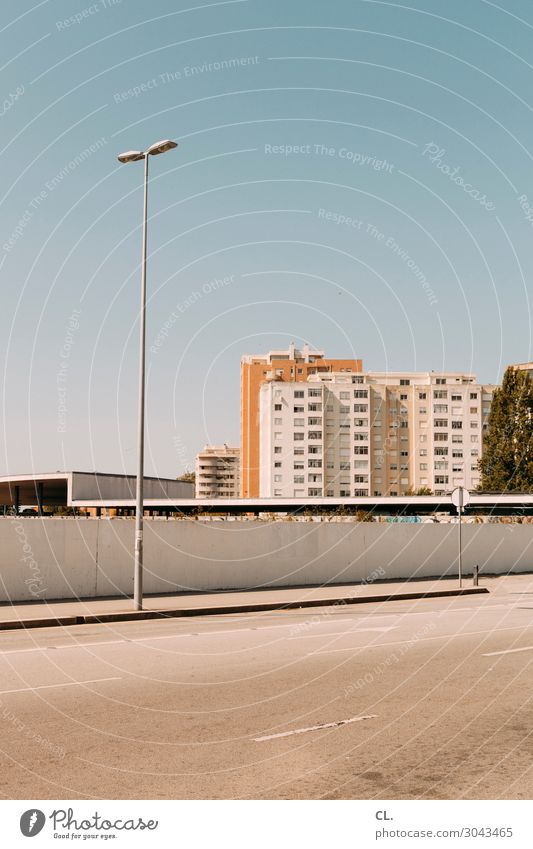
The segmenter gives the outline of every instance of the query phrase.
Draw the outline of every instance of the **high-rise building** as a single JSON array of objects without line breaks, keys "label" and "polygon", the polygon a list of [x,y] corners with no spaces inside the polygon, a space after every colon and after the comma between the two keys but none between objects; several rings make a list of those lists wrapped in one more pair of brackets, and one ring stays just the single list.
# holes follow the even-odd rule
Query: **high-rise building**
[{"label": "high-rise building", "polygon": [[267,382],[260,386],[260,497],[335,497],[397,495],[424,488],[441,495],[460,485],[473,490],[481,480],[478,465],[494,387],[477,384],[475,375],[458,373],[386,373],[368,372],[363,374],[335,373],[310,375],[305,384],[294,382]]},{"label": "high-rise building", "polygon": [[260,392],[262,386],[307,382],[312,377],[336,373],[349,375],[362,372],[362,363],[360,359],[327,359],[323,351],[311,350],[306,343],[300,351],[292,342],[288,349],[271,351],[264,355],[244,355],[241,361],[241,497],[258,497],[260,493]]},{"label": "high-rise building", "polygon": [[240,453],[239,448],[225,445],[219,446],[205,446],[204,450],[198,453],[196,459],[196,474],[195,478],[196,498],[204,498],[239,497],[240,493],[240,464],[239,459]]}]

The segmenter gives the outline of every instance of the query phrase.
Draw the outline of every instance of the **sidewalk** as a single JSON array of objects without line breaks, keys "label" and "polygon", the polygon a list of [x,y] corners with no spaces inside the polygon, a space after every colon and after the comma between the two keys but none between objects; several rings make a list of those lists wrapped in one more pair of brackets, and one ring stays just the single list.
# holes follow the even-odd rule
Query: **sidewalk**
[{"label": "sidewalk", "polygon": [[115,598],[9,604],[0,604],[0,630],[24,629],[38,627],[69,626],[78,624],[206,615],[235,614],[264,611],[363,603],[368,603],[489,593],[487,586],[472,587],[471,577],[463,580],[463,589],[459,590],[457,578],[447,579],[395,582],[360,585],[337,585],[325,587],[282,588],[212,593],[177,594],[145,597],[143,611],[134,611],[132,599],[122,597]]}]

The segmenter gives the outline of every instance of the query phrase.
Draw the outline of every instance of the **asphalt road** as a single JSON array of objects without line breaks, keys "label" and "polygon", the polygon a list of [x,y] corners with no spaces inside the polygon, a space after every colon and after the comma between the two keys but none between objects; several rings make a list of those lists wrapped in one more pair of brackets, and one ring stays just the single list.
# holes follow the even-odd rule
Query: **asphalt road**
[{"label": "asphalt road", "polygon": [[0,634],[0,796],[13,799],[144,798],[407,798],[532,798],[533,789],[533,685],[533,578],[524,575],[519,583],[504,579],[490,596],[382,603],[373,605],[178,620],[40,629]]}]

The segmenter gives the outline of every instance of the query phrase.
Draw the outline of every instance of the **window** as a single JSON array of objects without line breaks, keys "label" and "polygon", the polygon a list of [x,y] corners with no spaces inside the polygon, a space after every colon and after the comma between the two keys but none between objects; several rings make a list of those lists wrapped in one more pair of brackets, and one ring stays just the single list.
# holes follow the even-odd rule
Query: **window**
[{"label": "window", "polygon": [[274,468],[281,468],[282,464],[281,461],[276,461],[274,464]]},{"label": "window", "polygon": [[434,390],[433,395],[434,399],[446,399],[448,394],[446,390]]},{"label": "window", "polygon": [[274,406],[274,410],[277,411],[282,411],[282,405],[280,404],[275,404]]},{"label": "window", "polygon": [[274,449],[274,453],[277,454],[281,454],[282,450],[281,446],[275,446]]},{"label": "window", "polygon": [[464,451],[455,449],[455,450],[452,451],[452,457],[455,458],[462,458],[463,456],[463,452]]},{"label": "window", "polygon": [[[349,400],[350,398],[350,393],[345,391],[343,391],[339,393],[339,396],[340,400]],[[361,397],[366,397],[366,395],[364,396],[358,396]]]},{"label": "window", "polygon": [[321,483],[322,481],[322,474],[318,473],[314,473],[312,474],[308,474],[308,482],[311,483]]},{"label": "window", "polygon": [[359,474],[354,476],[354,482],[357,483],[368,483],[368,475],[363,475]]},{"label": "window", "polygon": [[354,491],[354,496],[357,497],[364,497],[368,495],[368,489],[356,488]]},{"label": "window", "polygon": [[274,489],[274,497],[278,497],[282,495],[282,490],[280,489]]},{"label": "window", "polygon": [[[274,439],[277,440],[281,440],[282,436],[282,433],[280,432],[275,432],[274,435]],[[302,437],[303,439],[303,434]]]},{"label": "window", "polygon": [[308,496],[311,497],[321,496],[322,492],[321,488],[309,488],[308,491]]},{"label": "window", "polygon": [[444,456],[448,455],[448,447],[436,447],[434,450],[434,454],[438,456]]},{"label": "window", "polygon": [[322,439],[322,431],[309,431],[309,432],[308,436],[309,440],[318,440]]},{"label": "window", "polygon": [[353,411],[358,413],[362,412],[366,413],[368,410],[368,405],[366,404],[354,404]]},{"label": "window", "polygon": [[354,449],[354,454],[364,455],[369,453],[369,451],[368,446],[355,446]]},{"label": "window", "polygon": [[403,420],[403,421],[400,422],[400,428],[406,429],[409,425],[408,421]]},{"label": "window", "polygon": [[454,463],[452,466],[452,472],[457,473],[459,473],[463,471],[463,465],[461,464]]},{"label": "window", "polygon": [[448,405],[442,404],[435,404],[434,407],[434,413],[437,414],[447,413],[448,411]]},{"label": "window", "polygon": [[302,447],[294,447],[293,452],[295,456],[303,455],[304,453],[304,448]]},{"label": "window", "polygon": [[400,385],[403,386],[409,386],[410,384],[410,379],[400,379]]},{"label": "window", "polygon": [[294,398],[304,398],[304,391],[302,390],[296,390],[294,393]]},{"label": "window", "polygon": [[308,462],[308,467],[311,468],[322,468],[322,460],[313,459],[309,459]]},{"label": "window", "polygon": [[427,453],[427,449],[421,449],[419,453],[421,457],[423,456],[427,456],[428,452]]},{"label": "window", "polygon": [[293,408],[293,412],[296,413],[303,413],[304,411],[304,406],[302,405],[295,405]]},{"label": "window", "polygon": [[473,392],[471,393],[470,394],[470,400],[477,400],[478,398],[478,394],[477,392]]},{"label": "window", "polygon": [[322,421],[322,417],[309,417],[308,420],[308,425],[313,426],[317,425],[321,425]]},{"label": "window", "polygon": [[311,397],[321,397],[321,389],[317,389],[313,388],[308,390],[308,396]]},{"label": "window", "polygon": [[354,398],[368,398],[368,390],[364,389],[365,390],[359,389],[358,390],[354,390]]},{"label": "window", "polygon": [[295,484],[300,483],[304,483],[305,479],[305,476],[303,475],[295,475],[293,480]]},{"label": "window", "polygon": [[313,412],[321,412],[322,410],[322,404],[320,403],[315,402],[311,403],[308,403],[308,411]]},{"label": "window", "polygon": [[321,446],[310,446],[312,445],[308,446],[308,453],[311,454],[320,455],[322,454],[322,450]]},{"label": "window", "polygon": [[354,421],[354,427],[367,427],[368,425],[368,419],[366,418],[355,418]]},{"label": "window", "polygon": [[281,426],[282,424],[282,419],[280,418],[275,418],[274,421],[274,425],[277,426]]},{"label": "window", "polygon": [[368,434],[366,433],[361,433],[357,432],[353,434],[354,441],[360,441],[367,442],[368,440]]},{"label": "window", "polygon": [[453,429],[457,430],[458,429],[462,429],[463,425],[462,421],[456,420],[452,420],[451,426],[453,431]]},{"label": "window", "polygon": [[420,463],[419,468],[421,471],[425,471],[429,468],[428,467],[427,463]]},{"label": "window", "polygon": [[470,440],[473,443],[477,443],[478,441],[478,436],[476,435],[471,435]]},{"label": "window", "polygon": [[461,434],[455,434],[453,435],[452,436],[452,443],[461,443],[463,442],[463,438]]},{"label": "window", "polygon": [[478,422],[476,421],[471,421],[470,424],[471,429],[475,429],[478,428]]},{"label": "window", "polygon": [[340,415],[341,414],[349,414],[350,410],[349,406],[341,405],[339,408]]},{"label": "window", "polygon": [[440,419],[438,418],[434,420],[434,426],[437,427],[442,427],[447,428],[448,426],[448,420],[446,419]]},{"label": "window", "polygon": [[326,496],[329,497],[334,497],[334,490],[330,489],[329,488],[326,492]]},{"label": "window", "polygon": [[447,475],[435,475],[435,483],[438,484],[448,484],[448,480],[449,480]]},{"label": "window", "polygon": [[355,460],[354,463],[354,469],[363,469],[368,467],[368,461],[366,460]]},{"label": "window", "polygon": [[[303,441],[304,439],[304,433],[300,432],[296,433],[294,433],[294,441]],[[281,434],[280,437],[281,439]]]},{"label": "window", "polygon": [[408,399],[408,395],[406,394],[400,394],[400,400],[406,401]]},{"label": "window", "polygon": [[406,450],[402,450],[404,451],[400,451],[400,456],[403,457],[407,457],[409,456],[409,452]]},{"label": "window", "polygon": [[419,415],[426,415],[427,413],[427,408],[425,407],[420,407],[418,411]]},{"label": "window", "polygon": [[393,471],[397,471],[397,464],[391,464],[389,467],[390,470]]},{"label": "window", "polygon": [[434,464],[434,468],[437,470],[447,470],[449,464],[445,461],[435,461]]},{"label": "window", "polygon": [[341,461],[340,460],[339,467],[342,472],[343,471],[349,471],[350,469],[350,462],[345,460]]},{"label": "window", "polygon": [[295,461],[293,465],[293,468],[296,470],[303,470],[304,468],[304,462],[302,461]]},{"label": "window", "polygon": [[274,475],[274,482],[280,483],[282,480],[282,476],[278,474],[276,475]]},{"label": "window", "polygon": [[419,400],[426,400],[427,398],[427,393],[425,392],[419,392],[418,395]]},{"label": "window", "polygon": [[434,436],[434,441],[437,442],[447,441],[448,439],[448,434],[446,433],[435,433]]},{"label": "window", "polygon": [[436,384],[439,385],[445,385],[446,383],[446,378],[436,378]]}]

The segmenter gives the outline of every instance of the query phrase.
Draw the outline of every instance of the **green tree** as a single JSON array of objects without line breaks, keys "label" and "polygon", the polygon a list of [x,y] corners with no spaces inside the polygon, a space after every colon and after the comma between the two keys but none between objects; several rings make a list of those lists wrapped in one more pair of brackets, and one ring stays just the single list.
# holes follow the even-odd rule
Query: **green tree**
[{"label": "green tree", "polygon": [[494,391],[488,423],[488,433],[484,436],[482,457],[478,463],[481,474],[480,489],[502,492],[526,492],[533,489],[533,383],[527,371],[517,369],[511,366],[506,370],[501,387]]},{"label": "green tree", "polygon": [[195,483],[195,480],[196,476],[194,471],[187,470],[183,474],[176,478],[179,481]]}]

